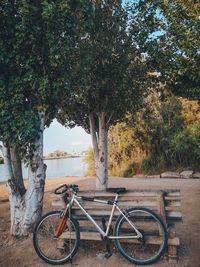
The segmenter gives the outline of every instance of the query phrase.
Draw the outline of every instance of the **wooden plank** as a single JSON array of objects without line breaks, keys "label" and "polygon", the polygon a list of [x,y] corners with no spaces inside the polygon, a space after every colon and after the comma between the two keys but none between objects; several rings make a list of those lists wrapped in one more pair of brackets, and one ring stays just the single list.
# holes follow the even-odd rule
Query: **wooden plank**
[{"label": "wooden plank", "polygon": [[51,203],[52,206],[59,207],[63,207],[63,202],[59,200],[53,200]]},{"label": "wooden plank", "polygon": [[[165,210],[165,206],[164,193],[161,193],[157,198],[158,208],[158,212],[162,219],[164,224],[165,224],[166,227],[167,225],[167,220]],[[160,226],[159,229],[160,234],[162,233],[162,229]]]},{"label": "wooden plank", "polygon": [[[97,232],[80,232],[80,236],[81,240],[89,240],[102,241],[102,240],[99,233]],[[146,243],[148,244],[152,244],[157,245],[161,244],[162,239],[156,236],[146,237]],[[175,237],[168,240],[168,243],[169,245],[178,246],[180,245],[180,241],[179,238]],[[65,232],[59,237],[62,238],[67,239],[71,237],[71,239],[74,239],[75,237],[75,235],[72,231],[71,235],[69,232]],[[136,239],[126,239],[121,242],[134,243],[141,243]]]},{"label": "wooden plank", "polygon": [[[157,203],[156,199],[152,201],[148,200],[147,201],[145,200],[139,201],[141,200],[136,201],[129,199],[129,201],[119,202],[119,207],[130,208],[130,207],[143,206],[156,207]],[[79,202],[87,209],[99,209],[103,210],[107,209],[110,210],[112,209],[112,205],[96,203],[96,202]],[[73,207],[76,208],[76,206]]]},{"label": "wooden plank", "polygon": [[181,207],[181,202],[176,200],[172,200],[174,201],[165,201],[165,206],[170,207]]},{"label": "wooden plank", "polygon": [[173,212],[171,211],[177,212],[175,211],[179,212],[177,211],[181,212],[181,207],[179,206],[165,206],[165,211],[170,211]]},{"label": "wooden plank", "polygon": [[164,193],[162,193],[158,196],[157,201],[158,199],[158,212],[160,215],[162,219],[166,226],[167,223],[165,210],[165,206]]},{"label": "wooden plank", "polygon": [[169,201],[174,200],[181,201],[181,196],[169,196],[168,193],[165,197],[166,202],[168,199]]},{"label": "wooden plank", "polygon": [[[131,191],[123,194],[119,196],[119,200],[125,201],[126,200],[128,201],[135,198],[136,200],[139,198],[156,197],[164,192],[166,193],[165,200],[179,200],[180,195],[180,191],[178,190],[172,191],[174,192],[169,192],[161,190],[154,191],[150,190],[145,190],[147,191],[142,190],[144,191]],[[78,196],[83,196],[94,197],[98,199],[103,198],[103,199],[107,198],[110,199],[114,199],[115,195],[115,194],[110,193],[106,192],[97,192],[99,193],[94,192],[90,193],[85,191],[81,192],[79,192]],[[54,194],[55,198],[57,198],[56,194],[55,196]]]},{"label": "wooden plank", "polygon": [[[176,217],[175,215],[171,216],[168,216],[167,214],[167,222],[180,222],[182,219],[182,214],[180,213],[181,214],[176,214]],[[103,217],[107,220],[109,219],[109,215],[102,214],[100,215],[93,215],[93,219],[98,220],[96,221],[101,220],[102,216]],[[75,219],[76,218],[78,220],[85,220],[89,221],[88,220],[85,215],[82,214],[76,215],[77,214],[73,215]],[[118,215],[115,215],[113,219],[114,222],[117,219]]]},{"label": "wooden plank", "polygon": [[166,192],[166,197],[180,197],[181,195],[181,194],[180,190],[169,191],[169,193],[166,189],[166,191],[164,190],[163,192]]},{"label": "wooden plank", "polygon": [[[95,209],[97,210],[93,209],[87,209],[88,213],[92,216],[109,216],[110,214],[110,210],[103,210],[103,212],[101,208],[101,210]],[[73,214],[75,214],[77,216],[81,215],[84,213],[79,209],[73,209]],[[116,216],[122,214],[117,210],[116,209],[114,215]],[[154,208],[153,210],[155,211]]]},{"label": "wooden plank", "polygon": [[[153,208],[151,207],[156,207],[156,201],[136,201],[138,202],[132,201],[134,202],[128,201],[130,202],[124,202],[120,203],[120,207],[125,208],[129,208],[139,206],[148,207]],[[86,204],[86,202],[83,203],[83,204],[86,209],[90,208],[91,209],[99,209],[103,210],[108,209],[106,210],[111,210],[111,205],[105,205],[94,203],[96,204]],[[170,211],[176,211],[180,210],[181,206],[181,203],[179,202],[170,202],[165,205],[165,210]],[[55,200],[53,201],[52,202],[52,206],[60,207],[64,207],[64,204],[59,200]],[[75,206],[74,209],[76,209]]]},{"label": "wooden plank", "polygon": [[[128,201],[130,202],[123,202],[119,203],[119,206],[122,208],[130,208],[138,206],[149,207],[156,207],[156,201],[151,201],[153,202],[147,201],[132,201],[134,202]],[[112,208],[112,206],[111,205],[103,204],[94,203],[94,204],[89,203],[89,204],[85,202],[79,202],[83,204],[84,208],[92,210],[111,210]],[[53,201],[52,202],[52,206],[57,206],[64,207],[63,202],[59,200],[55,200]],[[74,206],[73,209],[78,209],[78,207]]]},{"label": "wooden plank", "polygon": [[[167,189],[165,190],[127,190],[127,192],[122,194],[120,194],[120,198],[122,198],[128,196],[157,196],[157,194],[159,194],[163,192],[166,192],[168,196],[180,196],[180,190],[174,189],[171,190]],[[80,196],[97,197],[95,198],[104,197],[109,197],[109,196],[114,198],[115,197],[115,193],[108,192],[102,191],[79,191],[78,195]]]},{"label": "wooden plank", "polygon": [[182,218],[182,213],[178,211],[167,211],[166,213],[167,217],[169,217],[174,218],[172,217],[177,218]]},{"label": "wooden plank", "polygon": [[[135,197],[149,197],[147,196],[155,197],[159,194],[163,192],[167,193],[166,194],[165,199],[168,200],[181,197],[180,196],[180,190],[175,189],[171,190],[167,190],[169,189],[165,190],[128,190],[126,193],[120,194],[119,198],[122,199],[128,199],[126,198],[130,196]],[[79,191],[78,195],[81,196],[85,196],[99,198],[103,197],[104,198],[110,197],[114,199],[115,195],[116,194],[108,192],[86,191]],[[57,198],[57,196],[51,193],[50,192],[50,196],[53,197]]]},{"label": "wooden plank", "polygon": [[[182,215],[181,211],[174,211],[174,209],[166,208],[166,217],[168,222],[168,220],[173,221],[178,221],[182,220]],[[91,215],[95,217],[100,216],[108,218],[110,214],[110,212],[108,211],[103,212],[103,214],[102,215],[102,210],[98,210],[94,211],[92,208],[92,210],[88,210],[89,213],[91,213]],[[81,210],[79,208],[78,210],[74,209],[73,208],[75,216],[82,216],[83,214]],[[57,203],[58,202],[53,202],[52,205],[55,206],[61,206],[61,202]],[[116,210],[115,217],[119,215],[119,212],[117,211]],[[153,211],[156,211],[154,208]],[[82,218],[80,217],[80,219],[84,219]],[[85,215],[84,218],[86,218]]]}]

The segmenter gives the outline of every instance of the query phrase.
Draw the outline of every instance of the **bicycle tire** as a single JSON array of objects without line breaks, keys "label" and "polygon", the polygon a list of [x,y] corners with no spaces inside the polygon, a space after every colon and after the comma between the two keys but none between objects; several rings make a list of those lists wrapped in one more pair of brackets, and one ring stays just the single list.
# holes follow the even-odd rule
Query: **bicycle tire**
[{"label": "bicycle tire", "polygon": [[[166,228],[163,222],[159,216],[155,213],[149,209],[141,207],[134,207],[136,208],[131,208],[126,211],[126,214],[128,214],[128,219],[130,220],[134,219],[134,224],[139,231],[143,234],[143,239],[131,240],[125,241],[125,243],[123,239],[115,239],[115,244],[116,248],[120,254],[130,262],[139,265],[148,265],[153,263],[160,259],[166,250],[168,238]],[[114,235],[119,236],[125,234],[133,235],[133,228],[121,214],[116,221],[114,229]],[[152,240],[156,240],[157,239],[162,244],[158,245],[158,250],[154,251],[156,245],[151,244]],[[143,252],[146,254],[145,259],[141,256]],[[135,256],[137,252],[139,256]],[[149,239],[153,236],[155,236],[151,239]],[[152,255],[150,255],[152,250]],[[135,230],[134,233],[135,236]]]},{"label": "bicycle tire", "polygon": [[[69,246],[69,252],[65,251],[68,249],[67,246],[68,239],[59,238],[55,238],[55,231],[59,224],[60,214],[61,216],[61,211],[57,210],[58,211],[53,211],[49,212],[43,216],[42,216],[35,227],[33,234],[33,242],[34,248],[37,254],[41,259],[50,264],[55,265],[63,264],[71,260],[76,253],[80,244],[80,232],[78,223],[72,216],[70,219],[70,225],[71,229],[70,234],[72,233],[75,238],[73,240],[73,248]],[[43,244],[42,241],[38,241],[43,238],[48,240],[47,244]],[[52,221],[52,227],[48,224],[51,219]],[[50,246],[55,246],[55,248],[51,249]],[[67,224],[64,229],[67,230]],[[72,240],[71,238],[69,242],[71,244]],[[68,220],[68,225],[69,223],[69,217]],[[57,256],[60,255],[60,258]],[[55,228],[54,226],[55,223]]]}]

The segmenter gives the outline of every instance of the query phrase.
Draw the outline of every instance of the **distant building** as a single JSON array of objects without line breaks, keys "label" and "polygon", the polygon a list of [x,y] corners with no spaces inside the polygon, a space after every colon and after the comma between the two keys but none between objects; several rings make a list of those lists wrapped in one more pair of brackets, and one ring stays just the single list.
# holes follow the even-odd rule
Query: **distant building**
[{"label": "distant building", "polygon": [[56,151],[50,153],[46,155],[46,158],[54,158],[67,157],[69,155],[68,152],[56,150]]}]

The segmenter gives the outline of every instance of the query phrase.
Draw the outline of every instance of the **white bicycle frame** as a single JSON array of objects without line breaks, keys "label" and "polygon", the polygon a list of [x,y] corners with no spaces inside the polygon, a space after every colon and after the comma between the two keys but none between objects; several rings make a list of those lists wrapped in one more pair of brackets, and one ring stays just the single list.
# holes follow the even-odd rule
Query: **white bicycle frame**
[{"label": "white bicycle frame", "polygon": [[[92,217],[85,209],[80,203],[79,200],[87,201],[87,198],[83,199],[84,198],[73,193],[72,197],[69,204],[67,205],[65,213],[66,212],[67,214],[67,210],[72,207],[74,203],[78,206],[88,219],[91,223],[92,222],[98,231],[103,237],[103,238],[107,237],[109,239],[119,239],[136,238],[134,239],[142,238],[142,234],[140,233],[136,227],[129,219],[126,215],[118,205],[117,203],[119,194],[116,194],[113,204],[107,227],[105,232],[101,227],[100,227]],[[137,234],[135,235],[131,235],[111,236],[108,235],[114,214],[116,208],[120,213],[126,220],[134,230],[134,232]],[[96,199],[89,200],[89,198],[88,197],[88,201],[91,201],[103,204],[111,205],[107,201]]]}]

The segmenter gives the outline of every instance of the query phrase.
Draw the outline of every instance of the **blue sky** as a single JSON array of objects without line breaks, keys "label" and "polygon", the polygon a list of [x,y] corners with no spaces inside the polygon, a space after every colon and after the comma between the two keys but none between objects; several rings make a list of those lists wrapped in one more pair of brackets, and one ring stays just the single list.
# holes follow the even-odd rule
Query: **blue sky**
[{"label": "blue sky", "polygon": [[64,127],[59,123],[55,120],[51,123],[51,124],[49,128],[45,129],[44,134],[44,153],[45,155],[50,152],[57,150],[60,150],[70,152],[81,152],[92,146],[91,143],[91,139],[90,135],[85,132],[83,128],[79,127],[76,127],[72,129],[69,129]]}]

